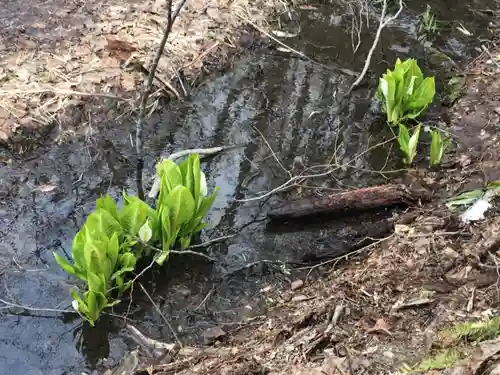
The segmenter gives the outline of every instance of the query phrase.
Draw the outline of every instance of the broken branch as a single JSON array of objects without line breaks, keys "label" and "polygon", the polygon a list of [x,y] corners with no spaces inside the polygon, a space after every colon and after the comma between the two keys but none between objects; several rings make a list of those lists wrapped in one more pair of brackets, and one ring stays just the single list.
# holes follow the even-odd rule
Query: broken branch
[{"label": "broken branch", "polygon": [[380,21],[373,44],[367,56],[362,72],[356,80],[352,85],[348,91],[348,94],[356,87],[360,84],[366,74],[371,62],[372,56],[376,48],[380,38],[382,30],[391,22],[398,18],[403,9],[403,4],[402,0],[399,0],[399,8],[397,12],[392,16],[385,19],[385,16],[387,8],[387,0],[383,0],[383,5],[382,12],[380,17]]}]

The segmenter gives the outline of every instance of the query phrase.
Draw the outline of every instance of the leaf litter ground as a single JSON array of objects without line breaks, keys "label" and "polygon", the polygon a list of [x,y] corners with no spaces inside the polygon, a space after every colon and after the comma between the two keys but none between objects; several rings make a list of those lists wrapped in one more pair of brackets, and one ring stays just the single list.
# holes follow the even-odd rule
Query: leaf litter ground
[{"label": "leaf litter ground", "polygon": [[[103,113],[107,119],[125,119],[134,113],[137,100],[147,70],[160,42],[166,22],[166,1],[103,1],[69,2],[58,0],[30,2],[29,6],[19,0],[11,0],[4,4],[0,20],[0,144],[6,144],[19,153],[30,151],[48,135],[63,141],[68,135],[85,131],[95,125],[96,113]],[[251,6],[245,0],[208,2],[195,0],[184,5],[176,22],[160,62],[155,84],[156,91],[149,109],[154,110],[158,104],[157,99],[162,96],[184,97],[203,74],[229,66],[238,52],[256,45],[257,33],[245,30],[246,18],[257,24],[264,24],[266,16],[274,12],[279,2],[252,2]],[[174,9],[178,4],[174,1]]]}]

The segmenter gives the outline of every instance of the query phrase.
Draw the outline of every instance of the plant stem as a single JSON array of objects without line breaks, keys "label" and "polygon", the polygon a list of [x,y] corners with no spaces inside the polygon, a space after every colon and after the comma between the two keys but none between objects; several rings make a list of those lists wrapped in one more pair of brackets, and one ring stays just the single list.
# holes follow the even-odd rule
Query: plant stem
[{"label": "plant stem", "polygon": [[138,196],[141,200],[144,200],[144,192],[142,180],[142,171],[144,167],[144,158],[143,131],[145,120],[147,103],[152,91],[153,83],[158,64],[163,52],[174,22],[186,0],[182,1],[174,12],[172,12],[172,0],[167,0],[167,25],[158,49],[152,64],[149,70],[149,74],[147,80],[144,90],[141,96],[138,119],[136,125],[136,153],[137,157],[136,172],[136,181]]}]

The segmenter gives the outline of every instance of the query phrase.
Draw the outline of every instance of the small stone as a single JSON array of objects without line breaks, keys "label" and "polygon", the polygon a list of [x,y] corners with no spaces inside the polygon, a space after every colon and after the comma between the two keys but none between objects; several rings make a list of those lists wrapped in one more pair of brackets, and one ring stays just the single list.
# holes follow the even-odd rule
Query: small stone
[{"label": "small stone", "polygon": [[300,302],[305,301],[310,299],[312,298],[304,295],[298,295],[294,296],[291,300],[291,302]]},{"label": "small stone", "polygon": [[446,247],[443,251],[444,255],[449,258],[451,259],[455,259],[459,257],[459,254],[455,250],[450,247]]},{"label": "small stone", "polygon": [[387,358],[392,360],[393,358],[394,360],[395,354],[393,352],[389,351],[384,351],[383,354],[383,356]]},{"label": "small stone", "polygon": [[294,280],[291,284],[291,290],[294,291],[299,289],[303,287],[304,283],[301,279],[296,279],[298,280]]},{"label": "small stone", "polygon": [[219,327],[211,327],[203,332],[202,336],[206,345],[210,344],[226,336],[226,332]]}]

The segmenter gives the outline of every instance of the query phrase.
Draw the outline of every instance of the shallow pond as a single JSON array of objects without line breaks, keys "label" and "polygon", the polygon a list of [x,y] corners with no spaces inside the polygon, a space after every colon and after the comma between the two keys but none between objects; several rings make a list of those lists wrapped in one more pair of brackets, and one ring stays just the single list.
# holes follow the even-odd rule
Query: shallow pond
[{"label": "shallow pond", "polygon": [[[478,53],[479,39],[489,37],[487,10],[492,4],[476,2],[457,7],[455,1],[428,2],[445,24],[432,49],[416,40],[416,18],[425,8],[426,3],[413,2],[398,21],[385,30],[373,59],[369,85],[345,96],[354,78],[351,73],[361,71],[367,51],[371,46],[376,19],[370,19],[371,32],[362,31],[360,48],[353,58],[351,32],[352,19],[341,6],[315,4],[297,12],[291,21],[286,13],[282,16],[281,29],[298,35],[283,41],[321,64],[274,49],[238,62],[231,71],[214,78],[192,93],[191,100],[166,109],[152,117],[146,133],[147,166],[160,155],[187,148],[232,145],[239,146],[203,162],[210,188],[218,185],[220,192],[209,218],[210,227],[202,236],[204,240],[234,233],[238,236],[209,249],[219,261],[214,265],[195,259],[173,259],[163,270],[155,270],[142,281],[184,342],[198,342],[201,333],[208,327],[229,325],[243,318],[263,313],[272,302],[263,298],[260,290],[268,284],[286,287],[290,277],[271,270],[248,270],[224,277],[229,273],[256,260],[300,261],[306,255],[342,252],[363,235],[363,224],[347,219],[277,228],[271,227],[265,221],[266,212],[280,197],[246,202],[237,201],[259,195],[287,181],[287,170],[295,171],[331,160],[339,164],[351,163],[349,168],[340,169],[328,178],[308,183],[328,189],[376,184],[385,180],[377,171],[384,167],[390,147],[367,150],[381,140],[380,127],[374,126],[377,111],[372,102],[375,77],[398,57],[418,57],[428,71],[437,71],[438,79],[446,76],[453,64],[443,59],[438,50],[448,54],[460,67]],[[71,253],[71,240],[102,193],[108,193],[118,199],[122,188],[134,189],[134,167],[127,161],[133,157],[129,135],[132,125],[104,122],[85,135],[86,128],[72,140],[54,146],[38,158],[1,167],[0,265],[2,273],[0,298],[11,303],[39,308],[65,309],[69,307],[68,289],[72,281],[55,264],[51,251]],[[137,346],[123,328],[123,318],[103,318],[96,329],[89,328],[75,315],[12,308],[6,309],[0,305],[0,372],[7,374],[62,374],[93,373],[117,363],[122,355]],[[172,334],[146,297],[137,291],[127,313],[133,324],[151,336],[166,341],[173,341]],[[318,194],[321,190],[303,186],[300,194]],[[475,35],[466,36],[455,29],[460,23]],[[283,164],[284,169],[274,160],[269,146]]]}]

